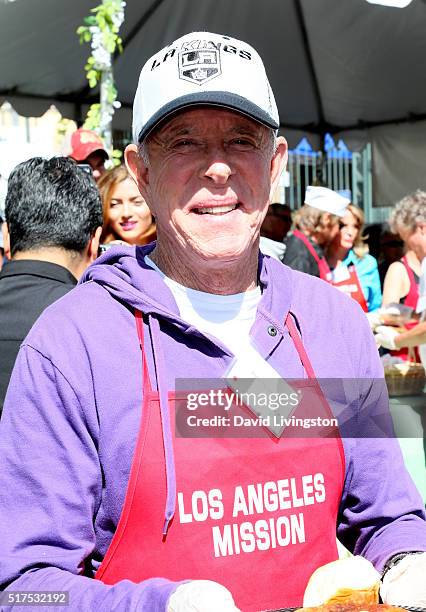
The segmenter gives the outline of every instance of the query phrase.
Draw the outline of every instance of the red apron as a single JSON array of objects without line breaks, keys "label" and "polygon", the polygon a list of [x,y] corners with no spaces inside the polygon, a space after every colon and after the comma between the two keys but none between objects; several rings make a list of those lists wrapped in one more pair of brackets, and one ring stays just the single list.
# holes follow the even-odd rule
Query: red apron
[{"label": "red apron", "polygon": [[[403,304],[414,309],[415,311],[419,295],[419,285],[415,278],[412,268],[409,266],[407,258],[404,256],[401,260],[407,272],[409,279],[409,291],[403,300]],[[390,351],[391,355],[400,357],[405,360],[415,361],[417,363],[421,363],[418,347],[409,348],[405,347],[398,350]],[[417,322],[404,324],[404,327],[409,330],[416,326]]]},{"label": "red apron", "polygon": [[330,276],[331,272],[328,263],[324,257],[320,257],[307,237],[302,232],[298,230],[294,230],[293,235],[304,243],[304,244],[314,258],[318,266],[320,278],[328,282],[330,281]]},{"label": "red apron", "polygon": [[347,294],[358,302],[364,311],[364,312],[368,312],[368,307],[359,279],[356,269],[354,265],[347,266],[349,277],[341,281],[332,281],[332,285]]},{"label": "red apron", "polygon": [[[140,428],[123,509],[117,528],[96,577],[109,585],[127,578],[135,582],[158,576],[172,580],[203,579],[218,581],[230,590],[238,607],[244,612],[301,606],[308,578],[317,567],[338,558],[336,543],[336,525],[344,478],[344,454],[340,437],[296,438],[276,438],[268,435],[256,438],[184,438],[175,436],[175,412],[179,403],[176,394],[168,393],[176,477],[177,507],[166,536],[162,536],[167,488],[164,445],[158,391],[152,391],[144,351],[142,314],[135,313],[143,360],[143,402]],[[303,381],[307,389],[320,390],[292,317],[286,323],[308,377]],[[321,393],[320,398],[329,416],[330,409]],[[246,409],[233,406],[231,410],[242,410],[247,417]]]}]

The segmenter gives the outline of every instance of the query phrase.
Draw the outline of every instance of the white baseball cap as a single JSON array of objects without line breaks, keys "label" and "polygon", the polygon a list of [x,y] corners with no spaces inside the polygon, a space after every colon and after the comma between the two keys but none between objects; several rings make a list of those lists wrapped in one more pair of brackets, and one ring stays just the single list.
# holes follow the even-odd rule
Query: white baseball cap
[{"label": "white baseball cap", "polygon": [[178,110],[195,105],[210,105],[224,107],[235,110],[273,129],[279,129],[279,116],[273,93],[268,80],[262,60],[256,50],[246,43],[224,35],[205,32],[194,32],[181,37],[157,53],[146,62],[141,72],[133,106],[133,138],[135,143],[141,142],[158,123]]},{"label": "white baseball cap", "polygon": [[326,187],[308,186],[306,190],[304,203],[320,210],[342,217],[346,214],[347,207],[350,203],[349,199]]}]

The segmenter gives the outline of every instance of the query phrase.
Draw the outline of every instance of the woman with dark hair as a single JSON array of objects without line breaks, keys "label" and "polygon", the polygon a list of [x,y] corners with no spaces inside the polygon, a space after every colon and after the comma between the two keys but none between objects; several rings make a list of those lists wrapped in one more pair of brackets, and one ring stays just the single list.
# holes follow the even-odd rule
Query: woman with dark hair
[{"label": "woman with dark hair", "polygon": [[378,309],[381,305],[381,287],[376,259],[369,254],[367,245],[362,234],[364,223],[364,215],[362,210],[353,204],[349,204],[345,216],[341,219],[339,224],[340,230],[328,247],[326,257],[331,270],[331,276],[332,284],[350,295],[359,302],[365,312],[370,312]]},{"label": "woman with dark hair", "polygon": [[147,204],[141,195],[135,183],[129,174],[125,166],[121,165],[104,174],[97,183],[101,194],[103,206],[103,226],[101,238],[101,243],[106,244],[119,241],[132,245],[144,245],[156,239],[155,223]]}]

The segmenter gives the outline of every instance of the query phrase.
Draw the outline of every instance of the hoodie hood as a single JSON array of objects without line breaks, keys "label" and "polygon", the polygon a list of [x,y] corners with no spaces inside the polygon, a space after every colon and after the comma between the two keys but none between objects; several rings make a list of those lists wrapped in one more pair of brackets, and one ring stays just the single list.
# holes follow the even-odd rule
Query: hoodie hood
[{"label": "hoodie hood", "polygon": [[87,269],[80,280],[80,284],[90,281],[96,282],[109,292],[113,297],[146,314],[157,314],[169,318],[179,318],[179,311],[171,292],[167,289],[158,273],[145,262],[144,257],[154,250],[156,242],[143,247],[127,246],[118,245],[110,248],[91,265]]}]

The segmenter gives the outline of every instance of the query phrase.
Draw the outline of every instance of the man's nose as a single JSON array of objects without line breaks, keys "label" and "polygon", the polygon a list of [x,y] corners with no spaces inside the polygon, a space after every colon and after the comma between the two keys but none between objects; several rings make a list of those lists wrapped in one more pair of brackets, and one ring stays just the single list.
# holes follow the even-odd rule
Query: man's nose
[{"label": "man's nose", "polygon": [[207,178],[217,184],[226,184],[230,177],[234,172],[231,162],[223,152],[220,154],[211,156],[205,164],[202,173],[203,177]]}]

